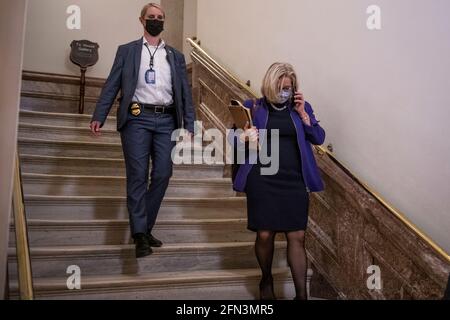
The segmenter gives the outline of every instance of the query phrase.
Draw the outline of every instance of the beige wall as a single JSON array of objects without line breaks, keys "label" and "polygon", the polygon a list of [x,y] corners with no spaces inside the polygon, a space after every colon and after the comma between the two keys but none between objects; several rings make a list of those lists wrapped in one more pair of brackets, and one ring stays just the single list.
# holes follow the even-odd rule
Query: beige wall
[{"label": "beige wall", "polygon": [[[450,2],[446,0],[376,0],[352,0],[342,1],[320,0],[198,0],[198,34],[204,48],[243,80],[251,79],[254,89],[259,92],[262,75],[273,61],[287,61],[293,63],[300,76],[302,90],[313,106],[327,133],[327,143],[333,143],[336,156],[345,164],[447,251],[450,252],[450,142],[450,96],[448,92],[448,77],[450,73],[450,18]],[[382,8],[382,31],[369,31],[366,27],[366,8],[373,3]]]},{"label": "beige wall", "polygon": [[187,63],[191,62],[190,54],[191,50],[191,46],[184,40],[187,38],[192,38],[197,36],[197,0],[184,0],[184,35],[183,39],[184,43],[184,52]]},{"label": "beige wall", "polygon": [[[115,55],[118,46],[137,39],[142,36],[143,31],[138,19],[142,7],[149,2],[159,3],[164,6],[167,14],[166,26],[163,36],[167,43],[181,51],[184,49],[184,24],[185,2],[187,12],[196,12],[196,8],[191,3],[197,0],[158,0],[154,1],[144,0],[57,0],[29,0],[29,7],[27,19],[26,46],[24,65],[25,70],[79,75],[79,68],[71,63],[69,59],[71,41],[85,39],[99,43],[100,60],[94,67],[89,68],[87,74],[90,76],[106,78],[109,74]],[[69,30],[66,26],[66,20],[70,15],[65,12],[70,5],[78,5],[81,10],[81,30]],[[187,22],[187,28],[196,28],[196,22],[190,18]]]},{"label": "beige wall", "polygon": [[183,38],[184,16],[184,0],[160,0],[162,6],[163,6],[167,16],[165,25],[164,38],[169,44],[180,51],[183,51]]},{"label": "beige wall", "polygon": [[[65,74],[79,74],[79,68],[72,64],[69,59],[71,41],[85,39],[99,43],[100,60],[94,67],[88,69],[88,76],[107,77],[111,68],[115,55],[118,46],[137,39],[143,35],[143,29],[138,20],[142,6],[151,1],[141,0],[57,0],[30,0],[27,19],[26,48],[24,63],[24,70],[40,71]],[[78,5],[81,9],[81,30],[69,30],[66,26],[66,21],[69,16],[66,12],[69,5]],[[157,0],[151,2],[162,3]]]},{"label": "beige wall", "polygon": [[26,0],[4,0],[0,2],[0,42],[2,45],[0,48],[0,60],[2,63],[2,70],[0,74],[0,95],[1,99],[0,110],[1,115],[0,126],[0,181],[1,185],[0,190],[0,266],[0,300],[4,298],[6,279],[7,254],[9,234],[9,227],[11,210],[13,169],[16,148],[18,115],[21,80],[22,58],[25,26]]}]

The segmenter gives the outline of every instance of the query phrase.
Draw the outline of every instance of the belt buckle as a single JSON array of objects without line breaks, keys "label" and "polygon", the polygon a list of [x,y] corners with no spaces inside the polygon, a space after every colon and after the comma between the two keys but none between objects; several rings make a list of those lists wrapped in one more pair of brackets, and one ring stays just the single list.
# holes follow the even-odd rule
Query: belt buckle
[{"label": "belt buckle", "polygon": [[[162,106],[155,106],[155,112],[156,114],[160,114],[164,113],[164,107]],[[162,111],[157,111],[160,110]]]}]

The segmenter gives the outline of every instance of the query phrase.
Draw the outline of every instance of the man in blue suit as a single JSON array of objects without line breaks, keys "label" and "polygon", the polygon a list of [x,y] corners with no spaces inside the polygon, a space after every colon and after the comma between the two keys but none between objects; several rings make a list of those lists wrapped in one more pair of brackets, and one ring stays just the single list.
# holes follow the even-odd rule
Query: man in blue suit
[{"label": "man in blue suit", "polygon": [[[165,15],[164,10],[157,4],[149,3],[142,9],[140,21],[144,28],[144,37],[119,47],[111,72],[104,86],[92,118],[90,127],[94,135],[98,136],[119,91],[121,91],[119,108],[117,112],[117,130],[120,132],[126,167],[127,183],[127,204],[130,220],[131,233],[135,242],[137,259],[152,254],[152,247],[159,247],[163,243],[151,234],[172,173],[172,165],[171,152],[176,143],[171,140],[172,133],[179,128],[185,128],[192,138],[194,130],[195,115],[190,87],[188,83],[185,59],[182,53],[167,45],[160,36],[164,28]],[[148,186],[150,158],[152,161],[151,182]]]}]

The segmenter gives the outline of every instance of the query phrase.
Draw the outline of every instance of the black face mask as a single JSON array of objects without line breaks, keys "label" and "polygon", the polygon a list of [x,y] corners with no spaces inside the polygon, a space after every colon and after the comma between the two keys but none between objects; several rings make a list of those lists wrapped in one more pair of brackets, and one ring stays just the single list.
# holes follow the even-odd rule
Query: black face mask
[{"label": "black face mask", "polygon": [[159,20],[155,19],[150,19],[152,20],[146,20],[146,30],[151,36],[155,37],[159,35],[164,29],[164,21]]}]

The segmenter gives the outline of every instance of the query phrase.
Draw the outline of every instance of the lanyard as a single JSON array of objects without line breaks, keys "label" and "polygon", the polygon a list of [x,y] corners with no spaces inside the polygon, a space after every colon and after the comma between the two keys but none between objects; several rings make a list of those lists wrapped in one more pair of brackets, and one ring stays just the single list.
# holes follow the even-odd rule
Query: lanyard
[{"label": "lanyard", "polygon": [[145,47],[146,47],[149,53],[150,57],[150,70],[153,70],[154,62],[154,58],[156,54],[157,50],[158,51],[160,44],[159,42],[153,54],[151,52],[149,48],[148,43],[145,43]]}]

